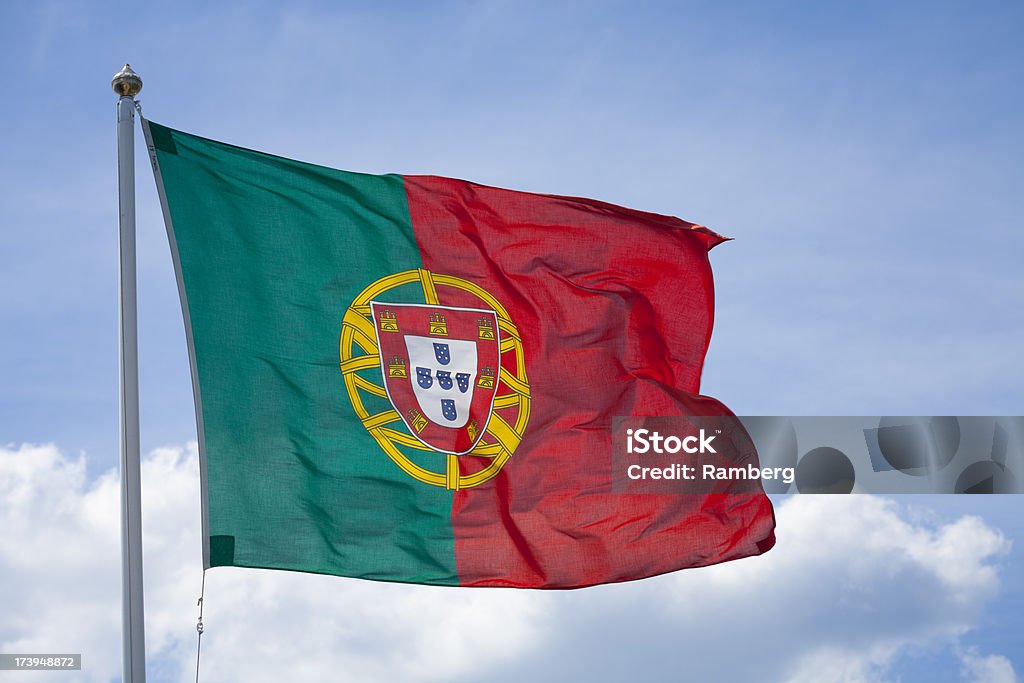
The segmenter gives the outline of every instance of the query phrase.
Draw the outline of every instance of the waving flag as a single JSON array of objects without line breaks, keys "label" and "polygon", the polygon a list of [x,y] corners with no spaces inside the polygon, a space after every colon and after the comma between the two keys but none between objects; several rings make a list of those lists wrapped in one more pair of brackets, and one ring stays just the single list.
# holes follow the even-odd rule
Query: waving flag
[{"label": "waving flag", "polygon": [[713,319],[713,286],[707,252],[724,238],[689,222],[584,199],[509,191],[442,177],[359,174],[329,169],[228,145],[144,122],[177,272],[193,373],[202,466],[205,564],[287,569],[381,580],[451,585],[568,588],[633,579],[760,554],[774,543],[772,506],[762,493],[721,488],[704,496],[613,492],[612,419],[617,416],[730,415],[722,404],[697,392]]}]

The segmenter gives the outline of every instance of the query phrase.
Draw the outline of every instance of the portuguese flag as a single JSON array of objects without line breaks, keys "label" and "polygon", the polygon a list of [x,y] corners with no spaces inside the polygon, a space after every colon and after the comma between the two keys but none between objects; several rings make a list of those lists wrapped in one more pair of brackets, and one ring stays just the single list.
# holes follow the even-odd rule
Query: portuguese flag
[{"label": "portuguese flag", "polygon": [[311,165],[206,139],[143,121],[178,279],[193,376],[201,460],[205,565],[274,568],[391,581],[444,585],[567,588],[628,580],[760,554],[774,544],[774,514],[764,493],[688,495],[613,492],[612,421],[617,416],[730,415],[722,404],[697,392],[713,319],[713,285],[707,253],[724,239],[702,226],[587,199],[509,191],[442,177],[358,174]]}]

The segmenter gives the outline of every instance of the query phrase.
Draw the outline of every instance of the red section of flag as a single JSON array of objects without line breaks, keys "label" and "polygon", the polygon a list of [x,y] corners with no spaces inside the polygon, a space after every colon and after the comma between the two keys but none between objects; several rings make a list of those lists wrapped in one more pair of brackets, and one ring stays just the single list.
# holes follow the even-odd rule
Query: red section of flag
[{"label": "red section of flag", "polygon": [[[478,283],[505,305],[523,340],[533,406],[527,432],[512,458],[491,482],[455,493],[452,512],[457,566],[461,584],[561,588],[627,580],[758,554],[773,546],[774,516],[765,495],[629,495],[612,493],[612,417],[635,415],[730,415],[728,409],[714,399],[696,395],[713,322],[713,285],[707,251],[724,239],[711,231],[676,218],[635,211],[592,200],[522,193],[438,177],[405,177],[410,213],[425,268]],[[473,306],[467,301],[445,300],[446,305]]]}]

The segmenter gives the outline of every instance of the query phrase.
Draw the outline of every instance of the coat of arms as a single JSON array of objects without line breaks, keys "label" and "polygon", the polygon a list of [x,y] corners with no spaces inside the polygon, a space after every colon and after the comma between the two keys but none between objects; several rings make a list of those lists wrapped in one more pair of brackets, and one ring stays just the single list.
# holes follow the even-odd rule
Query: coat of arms
[{"label": "coat of arms", "polygon": [[[529,422],[531,397],[522,342],[516,326],[498,299],[477,284],[454,276],[418,269],[392,274],[370,284],[355,299],[346,312],[340,338],[340,364],[346,390],[357,417],[384,452],[406,473],[422,482],[454,490],[478,485],[494,477],[515,452]],[[411,286],[421,292],[422,302],[409,303]]]},{"label": "coat of arms", "polygon": [[459,455],[468,453],[475,447],[489,422],[497,385],[495,376],[500,363],[498,318],[492,310],[447,307],[438,305],[399,304],[371,301],[370,305],[375,323],[383,377],[388,397],[413,436],[437,451]]}]

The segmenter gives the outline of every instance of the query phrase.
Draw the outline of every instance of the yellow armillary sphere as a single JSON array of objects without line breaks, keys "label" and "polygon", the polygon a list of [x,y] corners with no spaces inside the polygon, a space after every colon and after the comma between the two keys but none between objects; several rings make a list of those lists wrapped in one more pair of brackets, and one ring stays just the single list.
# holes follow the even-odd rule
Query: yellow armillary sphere
[{"label": "yellow armillary sphere", "polygon": [[[493,478],[514,453],[522,438],[530,416],[530,392],[521,337],[507,311],[493,295],[472,281],[415,268],[390,275],[375,281],[360,292],[345,313],[340,339],[340,367],[352,407],[362,423],[384,452],[406,473],[424,483],[453,490],[476,486]],[[395,346],[393,339],[409,339],[388,333],[399,332],[394,310],[402,311],[403,306],[430,312],[430,332],[435,352],[440,363],[459,363],[449,352],[449,347],[463,354],[463,364],[485,358],[488,343],[492,352],[497,341],[497,383],[490,365],[477,372],[460,373],[458,388],[454,388],[448,371],[442,370],[434,375],[454,395],[461,391],[469,402],[478,391],[477,405],[485,405],[490,395],[491,407],[464,426],[469,438],[465,453],[454,448],[433,447],[420,431],[445,431],[445,424],[434,425],[425,415],[435,414],[422,409],[426,389],[438,392],[429,369],[418,367],[420,386],[405,368],[414,366],[413,358],[393,358],[386,366],[382,351],[385,341],[404,352],[405,346]],[[448,339],[446,316],[465,317],[479,314],[480,341]],[[448,288],[458,289],[480,301],[477,308],[456,308],[443,305],[438,293]],[[416,283],[422,290],[423,304],[404,304],[393,300],[408,300],[408,287],[401,297],[389,296],[393,289]],[[421,405],[410,408],[395,401],[396,381],[411,397],[413,389]],[[411,316],[421,311],[412,310],[401,315]],[[446,409],[455,410],[452,400]],[[498,330],[492,329],[496,317]]]}]

